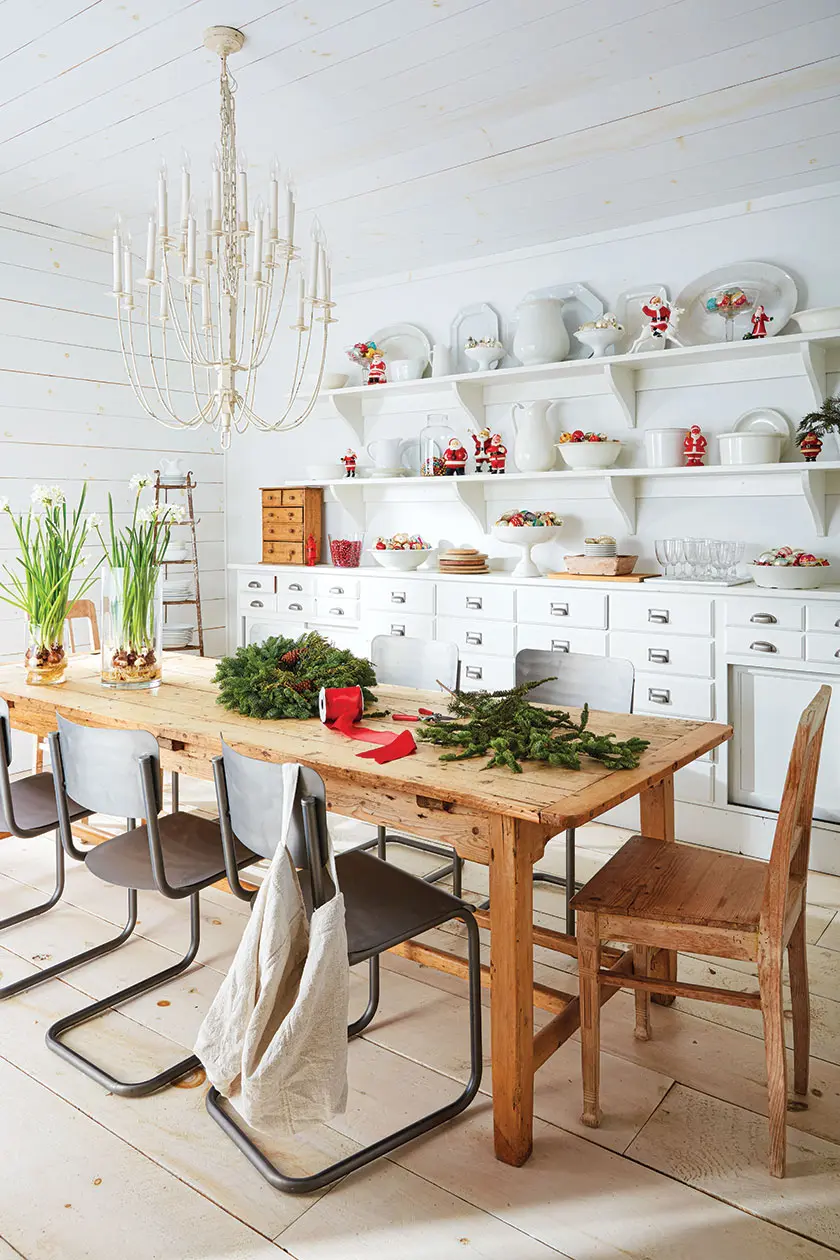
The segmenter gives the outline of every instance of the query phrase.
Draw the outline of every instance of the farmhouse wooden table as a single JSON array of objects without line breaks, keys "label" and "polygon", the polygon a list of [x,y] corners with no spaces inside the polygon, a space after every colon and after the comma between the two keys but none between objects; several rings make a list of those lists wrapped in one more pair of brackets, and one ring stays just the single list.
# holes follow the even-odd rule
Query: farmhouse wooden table
[{"label": "farmhouse wooden table", "polygon": [[[483,760],[441,763],[438,748],[420,743],[416,754],[382,766],[357,756],[359,745],[324,727],[318,720],[262,722],[225,711],[215,703],[214,661],[171,653],[165,660],[165,683],[155,692],[119,692],[100,687],[98,657],[72,657],[66,682],[59,687],[27,686],[20,665],[0,666],[0,693],[10,704],[13,727],[42,736],[54,729],[56,711],[87,725],[146,729],[158,738],[163,768],[206,779],[211,777],[211,759],[219,753],[221,735],[238,751],[270,761],[298,761],[317,769],[325,783],[329,811],[451,844],[463,858],[489,866],[490,909],[478,912],[479,922],[491,931],[491,962],[482,979],[491,989],[491,1058],[496,1156],[506,1164],[522,1165],[532,1150],[534,1072],[579,1028],[579,998],[533,982],[533,944],[577,955],[575,938],[533,925],[532,869],[552,835],[592,820],[619,803],[639,794],[642,832],[655,838],[674,839],[673,774],[732,735],[730,726],[646,716],[592,713],[590,728],[622,738],[636,735],[651,741],[636,770],[612,771],[587,758],[578,772],[526,765],[521,775],[502,769],[482,772]],[[467,974],[462,958],[414,941],[398,948],[403,955],[454,974]],[[382,686],[378,691],[380,705],[404,712],[422,704],[440,707],[440,695]],[[653,961],[656,975],[675,979],[675,956],[662,950]],[[632,969],[631,952],[605,951],[605,959],[617,972]],[[552,1012],[554,1018],[534,1036],[533,1005]],[[394,730],[386,718],[370,722]],[[604,989],[604,1001],[617,990]]]}]

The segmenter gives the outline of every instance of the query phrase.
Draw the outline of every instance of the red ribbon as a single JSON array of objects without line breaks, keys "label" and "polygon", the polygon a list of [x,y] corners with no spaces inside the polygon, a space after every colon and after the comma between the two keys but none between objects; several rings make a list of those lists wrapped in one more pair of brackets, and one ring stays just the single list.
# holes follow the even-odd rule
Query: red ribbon
[{"label": "red ribbon", "polygon": [[373,759],[380,765],[416,752],[416,743],[410,731],[404,730],[397,734],[375,730],[358,725],[364,710],[364,697],[360,686],[341,688],[322,688],[319,697],[319,711],[322,722],[330,728],[349,738],[381,746],[359,753],[359,757]]}]

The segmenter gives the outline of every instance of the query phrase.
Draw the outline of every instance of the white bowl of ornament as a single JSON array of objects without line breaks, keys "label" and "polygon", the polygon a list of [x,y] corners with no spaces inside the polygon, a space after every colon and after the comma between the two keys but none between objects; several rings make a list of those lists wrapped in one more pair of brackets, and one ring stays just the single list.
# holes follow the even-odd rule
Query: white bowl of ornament
[{"label": "white bowl of ornament", "polygon": [[571,433],[563,433],[556,445],[566,465],[574,470],[589,469],[604,469],[612,466],[618,458],[622,445],[618,439],[609,439],[606,435],[577,430]]},{"label": "white bowl of ornament", "polygon": [[504,345],[496,338],[482,338],[478,340],[471,337],[464,343],[464,356],[476,365],[476,371],[486,371],[495,369],[505,353]]},{"label": "white bowl of ornament", "polygon": [[592,351],[591,358],[597,358],[604,357],[608,349],[616,344],[623,335],[624,329],[618,322],[613,314],[608,313],[592,321],[586,322],[578,328],[574,334],[576,339]]},{"label": "white bowl of ornament", "polygon": [[390,538],[379,538],[371,550],[374,559],[384,568],[401,571],[410,571],[418,568],[432,555],[435,550],[419,536],[410,536],[398,533]]},{"label": "white bowl of ornament", "polygon": [[511,572],[513,577],[540,577],[541,573],[538,567],[531,558],[531,551],[534,546],[550,541],[557,537],[563,524],[563,520],[550,511],[535,513],[529,510],[505,513],[494,525],[492,529],[493,536],[499,541],[517,546],[522,549],[522,557]]},{"label": "white bowl of ornament", "polygon": [[746,566],[753,581],[757,586],[774,589],[813,589],[828,584],[831,580],[831,565],[827,560],[795,548],[785,546],[763,552],[756,561]]}]

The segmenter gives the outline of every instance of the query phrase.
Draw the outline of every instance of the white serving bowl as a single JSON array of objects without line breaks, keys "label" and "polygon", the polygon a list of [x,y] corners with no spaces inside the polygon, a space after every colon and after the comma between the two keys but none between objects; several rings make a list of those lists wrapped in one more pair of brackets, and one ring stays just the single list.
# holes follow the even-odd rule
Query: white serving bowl
[{"label": "white serving bowl", "polygon": [[403,382],[422,378],[428,363],[428,358],[416,357],[418,358],[398,359],[390,360],[387,365],[387,377],[390,382]]},{"label": "white serving bowl", "polygon": [[791,318],[796,322],[803,333],[830,331],[840,328],[840,305],[826,308],[816,308],[809,310],[795,312]]},{"label": "white serving bowl", "polygon": [[799,566],[757,565],[753,563],[746,566],[755,584],[759,587],[781,589],[812,589],[829,584],[831,580],[831,565],[821,566]]},{"label": "white serving bowl", "polygon": [[785,438],[780,434],[768,432],[755,432],[744,431],[718,435],[721,465],[759,465],[779,462]]},{"label": "white serving bowl", "polygon": [[522,548],[522,557],[512,571],[512,576],[521,577],[540,577],[540,571],[531,558],[531,548],[536,545],[553,540],[560,532],[562,523],[557,526],[538,526],[528,525],[520,526],[505,524],[492,526],[493,536],[501,542],[516,545]]},{"label": "white serving bowl", "polygon": [[370,551],[378,563],[383,567],[396,570],[407,571],[416,569],[433,554],[433,548],[409,550],[378,550],[374,548]]},{"label": "white serving bowl", "polygon": [[349,377],[347,373],[325,372],[323,375],[321,385],[322,390],[329,391],[344,388],[347,384]]},{"label": "white serving bowl", "polygon": [[600,469],[610,467],[616,462],[622,446],[619,440],[609,440],[602,442],[568,442],[555,444],[565,463],[572,469]]},{"label": "white serving bowl", "polygon": [[308,480],[330,480],[342,477],[345,474],[343,468],[338,461],[329,463],[306,465],[306,475]]}]

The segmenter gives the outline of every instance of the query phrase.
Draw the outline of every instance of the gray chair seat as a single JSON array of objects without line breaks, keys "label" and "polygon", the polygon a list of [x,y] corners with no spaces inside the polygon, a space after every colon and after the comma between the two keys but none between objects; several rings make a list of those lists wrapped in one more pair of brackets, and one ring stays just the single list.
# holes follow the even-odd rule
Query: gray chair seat
[{"label": "gray chair seat", "polygon": [[[16,826],[24,831],[45,832],[58,827],[58,814],[52,773],[41,773],[11,782],[10,788]],[[75,821],[88,815],[91,811],[68,799],[68,806],[71,821]],[[0,804],[0,832],[12,830]]]},{"label": "gray chair seat", "polygon": [[[225,864],[220,829],[216,822],[193,814],[179,812],[159,818],[158,822],[167,881],[173,887],[206,886],[225,877]],[[97,846],[87,854],[86,864],[97,877],[106,882],[131,889],[151,890],[156,888],[146,827],[142,824]],[[237,866],[247,865],[256,859],[250,849],[236,843]]]}]

